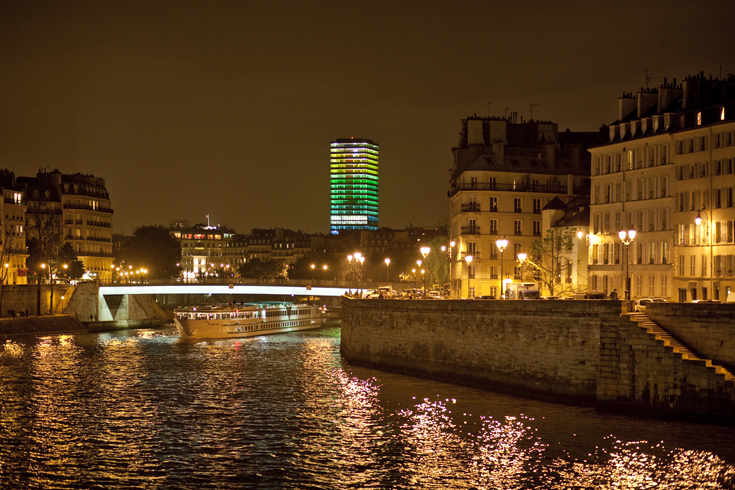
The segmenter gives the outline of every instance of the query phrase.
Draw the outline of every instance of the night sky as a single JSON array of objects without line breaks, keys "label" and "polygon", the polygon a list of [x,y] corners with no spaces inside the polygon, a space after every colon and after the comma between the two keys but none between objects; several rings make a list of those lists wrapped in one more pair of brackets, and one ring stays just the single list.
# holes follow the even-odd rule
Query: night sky
[{"label": "night sky", "polygon": [[39,169],[89,173],[105,178],[114,209],[114,233],[131,234],[133,227],[184,219],[224,224],[246,234],[253,228],[284,227],[313,233],[329,231],[328,151],[330,140],[352,136],[371,139],[380,145],[380,225],[394,227],[444,225],[448,219],[447,182],[462,118],[472,114],[501,116],[513,110],[526,120],[534,103],[534,118],[557,121],[560,130],[592,131],[616,119],[617,97],[645,86],[646,66],[653,86],[704,71],[706,75],[735,74],[735,3],[731,1],[600,2],[398,1],[377,2],[181,1],[4,1],[0,1],[0,164],[19,175],[34,176]]}]

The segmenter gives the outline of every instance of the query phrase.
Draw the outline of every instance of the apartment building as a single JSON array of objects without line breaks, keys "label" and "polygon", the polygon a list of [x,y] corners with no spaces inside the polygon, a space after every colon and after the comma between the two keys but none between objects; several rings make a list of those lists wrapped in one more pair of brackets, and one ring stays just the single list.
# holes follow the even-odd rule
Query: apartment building
[{"label": "apartment building", "polygon": [[[500,297],[501,281],[510,281],[521,273],[517,254],[531,251],[532,244],[543,236],[542,209],[557,197],[564,204],[576,199],[588,199],[589,193],[590,155],[584,148],[602,141],[600,133],[560,132],[556,123],[545,121],[517,122],[514,114],[507,118],[471,116],[463,120],[458,147],[453,148],[454,159],[448,194],[450,205],[450,238],[457,244],[452,253],[451,280],[451,297],[458,298],[481,296]],[[501,237],[509,241],[502,253],[495,243]],[[471,263],[465,259],[472,256]]]},{"label": "apartment building", "polygon": [[[722,300],[725,293],[735,288],[735,245],[732,232],[735,209],[732,205],[732,190],[735,185],[733,162],[735,155],[735,77],[719,80],[699,75],[684,79],[681,84],[666,81],[658,88],[642,89],[636,94],[626,93],[618,101],[618,120],[609,126],[607,143],[592,148],[592,183],[589,246],[590,289],[607,292],[613,289],[624,291],[628,283],[630,298],[661,297],[671,301]],[[626,245],[618,235],[621,230],[636,230],[635,238]]]}]

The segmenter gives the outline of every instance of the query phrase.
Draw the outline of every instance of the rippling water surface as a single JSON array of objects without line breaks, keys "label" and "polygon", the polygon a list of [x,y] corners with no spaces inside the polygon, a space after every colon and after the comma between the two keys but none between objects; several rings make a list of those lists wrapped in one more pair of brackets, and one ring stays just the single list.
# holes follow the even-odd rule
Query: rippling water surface
[{"label": "rippling water surface", "polygon": [[105,334],[43,337],[19,337],[0,340],[0,488],[60,489],[65,488],[288,488],[311,489],[384,488],[432,488],[487,489],[541,488],[690,489],[735,487],[735,428],[681,423],[600,414],[591,409],[545,403],[350,366],[339,355],[339,328],[327,327],[315,331],[224,341],[183,341],[170,329]]}]

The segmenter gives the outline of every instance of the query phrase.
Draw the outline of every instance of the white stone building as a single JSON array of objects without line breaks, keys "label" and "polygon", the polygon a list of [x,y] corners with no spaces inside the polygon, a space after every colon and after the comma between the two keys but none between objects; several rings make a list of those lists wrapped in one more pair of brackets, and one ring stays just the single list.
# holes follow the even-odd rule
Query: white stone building
[{"label": "white stone building", "polygon": [[[600,143],[600,133],[558,132],[557,124],[550,122],[532,121],[516,123],[514,118],[487,118],[473,116],[463,119],[458,147],[453,148],[454,164],[450,172],[450,239],[456,243],[452,253],[450,295],[455,298],[482,296],[500,297],[501,278],[512,281],[520,277],[521,271],[517,256],[521,252],[530,252],[532,243],[543,236],[542,209],[556,197],[566,204],[573,199],[587,199],[589,195],[589,154],[585,149],[591,142]],[[504,237],[508,240],[508,245],[501,255],[495,241]],[[473,257],[469,264],[464,260],[468,255]]]},{"label": "white stone building", "polygon": [[[632,298],[661,297],[676,301],[724,299],[724,293],[735,288],[735,246],[732,232],[735,209],[732,205],[732,191],[735,186],[734,160],[735,156],[735,77],[726,80],[706,79],[701,75],[685,79],[681,84],[666,82],[658,89],[643,89],[635,95],[625,93],[619,100],[619,118],[609,128],[608,143],[589,149],[592,156],[592,183],[590,229],[590,289],[608,292],[615,288],[622,292],[629,276]],[[618,231],[632,229],[638,233],[627,247],[629,258],[626,265],[626,247],[618,236]],[[694,223],[698,213],[702,219],[701,226]]]}]

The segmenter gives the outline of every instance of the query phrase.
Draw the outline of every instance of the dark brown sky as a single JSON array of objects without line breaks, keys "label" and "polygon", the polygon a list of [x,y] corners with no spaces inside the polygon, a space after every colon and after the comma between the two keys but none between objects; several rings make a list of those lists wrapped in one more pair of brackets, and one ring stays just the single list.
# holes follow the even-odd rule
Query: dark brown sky
[{"label": "dark brown sky", "polygon": [[503,115],[507,107],[527,119],[533,102],[535,118],[555,120],[561,129],[590,131],[615,120],[617,99],[623,91],[635,91],[645,85],[646,64],[652,77],[683,78],[703,70],[707,75],[735,74],[735,1],[604,2],[458,1],[319,2],[305,1],[54,1],[0,0],[0,165],[23,175],[34,175],[41,167],[69,173],[91,172],[106,179],[115,210],[114,231],[129,234],[136,225],[167,224],[174,219],[204,220],[204,215],[244,233],[255,227],[284,227],[312,232],[328,232],[328,142],[350,136],[368,138],[380,143],[380,224],[392,227],[443,224],[448,216],[447,183],[461,118],[471,115]]}]

